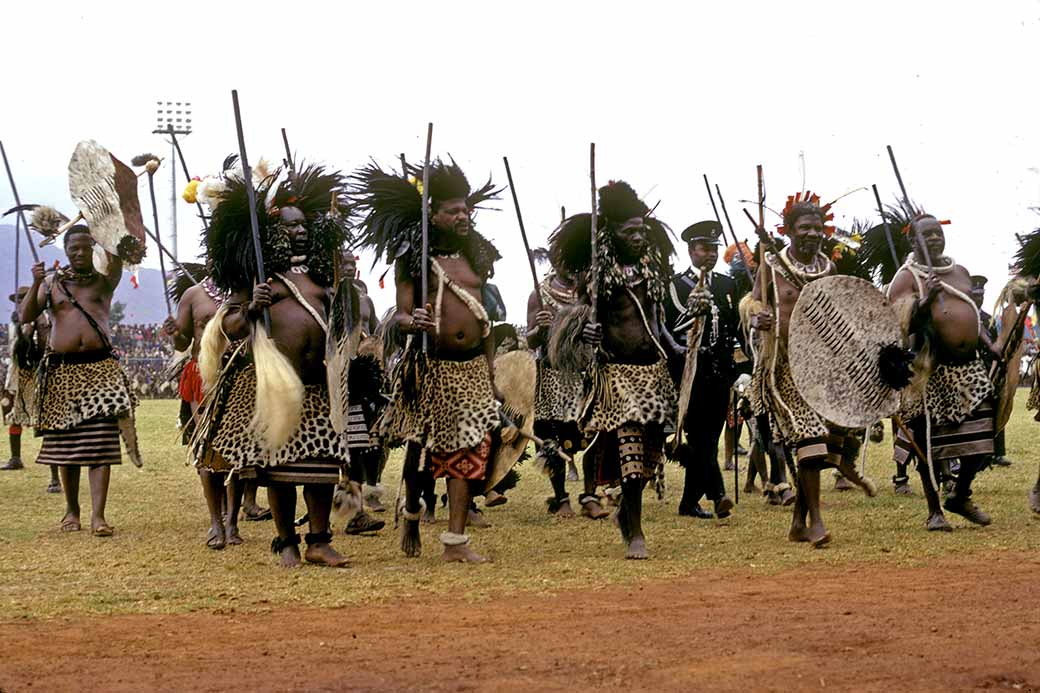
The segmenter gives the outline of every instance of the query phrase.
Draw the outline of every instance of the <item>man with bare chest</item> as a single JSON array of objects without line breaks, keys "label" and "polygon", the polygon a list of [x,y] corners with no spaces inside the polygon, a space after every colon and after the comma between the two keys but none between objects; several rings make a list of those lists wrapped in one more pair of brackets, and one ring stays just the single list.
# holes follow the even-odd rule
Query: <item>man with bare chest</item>
[{"label": "man with bare chest", "polygon": [[95,536],[112,536],[113,528],[104,517],[112,465],[121,464],[120,435],[134,464],[141,466],[133,418],[136,403],[128,379],[118,361],[110,342],[109,319],[112,297],[122,272],[122,260],[109,254],[106,273],[96,272],[93,262],[94,241],[87,226],[76,225],[65,232],[63,245],[70,264],[48,275],[42,263],[33,266],[33,285],[20,306],[21,320],[34,322],[45,310],[49,312],[52,326],[47,349],[40,363],[41,374],[37,377],[35,432],[44,439],[36,463],[58,466],[66,501],[66,511],[61,523],[62,531],[78,531],[81,527],[79,496],[80,470],[87,467],[92,502],[91,529]]},{"label": "man with bare chest", "polygon": [[[996,360],[1003,358],[981,325],[979,309],[971,297],[972,281],[969,271],[945,254],[945,236],[940,222],[931,214],[917,213],[903,230],[913,239],[914,252],[896,275],[889,289],[890,300],[910,315],[910,332],[921,355],[918,362],[931,361],[923,393],[912,388],[904,394],[901,414],[913,433],[918,446],[930,459],[917,461],[928,504],[928,529],[932,531],[953,531],[942,512],[943,508],[980,525],[990,525],[991,517],[972,503],[972,481],[994,451],[994,389],[980,351],[986,350]],[[954,490],[941,506],[933,479],[938,478],[937,464],[960,458],[960,467]],[[908,464],[913,453],[909,442],[901,432],[897,438],[897,462]]]},{"label": "man with bare chest", "polygon": [[[198,366],[198,361],[203,331],[224,301],[225,296],[214,284],[211,277],[204,276],[204,268],[200,266],[195,272],[202,278],[200,283],[189,286],[177,299],[177,316],[169,318],[164,325],[164,333],[170,337],[176,351],[191,350],[191,356],[182,370],[177,390],[182,400],[188,402],[191,408],[192,418],[187,425],[189,440],[196,427],[195,418],[205,394]],[[231,470],[226,465],[212,464],[220,458],[210,457],[207,464],[197,458],[193,460],[199,475],[210,516],[210,527],[206,539],[207,548],[219,550],[228,545],[239,545],[243,542],[238,527],[238,517],[244,492],[246,497],[245,512],[247,519],[263,519],[270,516],[270,512],[256,505],[256,482],[244,482],[236,478],[228,484],[228,474]],[[189,281],[185,276],[178,279]]]},{"label": "man with bare chest", "polygon": [[[553,337],[550,352],[555,365],[575,371],[591,370],[591,387],[582,420],[586,435],[595,437],[585,455],[595,457],[600,482],[621,484],[621,499],[615,517],[629,559],[647,559],[648,555],[641,521],[644,486],[662,475],[664,427],[675,418],[676,393],[666,362],[671,357],[678,357],[682,351],[663,327],[663,305],[672,273],[669,259],[674,251],[665,225],[651,216],[651,211],[628,184],[618,180],[599,189],[599,221],[596,229],[591,229],[590,215],[577,215],[561,225],[550,240],[550,252],[561,258],[570,270],[580,277],[578,305],[566,315]],[[597,233],[598,257],[592,261],[590,246],[591,233]],[[580,341],[589,347],[584,353],[575,353],[574,348]]]},{"label": "man with bare chest", "polygon": [[820,473],[823,468],[834,466],[871,496],[875,491],[873,486],[861,478],[854,468],[861,444],[856,432],[830,424],[806,402],[795,385],[789,362],[788,339],[791,316],[803,288],[807,283],[836,273],[834,263],[821,251],[828,232],[826,225],[828,207],[821,207],[816,196],[804,201],[789,196],[783,215],[783,232],[791,242],[776,254],[767,253],[760,271],[765,273],[754,287],[751,326],[762,334],[762,349],[755,363],[750,400],[755,416],[768,415],[771,430],[789,449],[793,448],[797,464],[797,494],[789,537],[790,541],[810,543],[814,548],[830,543],[831,537],[823,522],[820,507]]},{"label": "man with bare chest", "polygon": [[[553,452],[559,450],[574,456],[584,447],[585,437],[579,423],[584,402],[582,379],[575,374],[554,367],[548,354],[548,347],[554,327],[562,312],[571,308],[578,301],[576,279],[564,265],[562,259],[550,257],[553,267],[542,281],[537,291],[531,294],[528,301],[527,344],[534,350],[538,361],[535,424],[534,433],[542,439],[552,440],[555,446],[539,451],[539,457],[550,479],[554,495],[548,501],[549,512],[563,518],[574,516],[565,484],[567,473],[563,458]],[[597,492],[597,475],[594,457],[586,454],[583,458],[583,492],[579,498],[582,516],[592,519],[603,519],[610,515],[602,506]]]},{"label": "man with bare chest", "polygon": [[[499,397],[494,385],[494,348],[490,320],[482,302],[482,291],[499,256],[496,248],[473,228],[473,208],[495,195],[490,182],[474,192],[456,163],[431,162],[429,174],[429,258],[426,266],[427,286],[423,288],[422,224],[424,195],[406,178],[386,173],[373,164],[359,172],[358,209],[364,214],[362,242],[395,263],[396,307],[394,326],[404,341],[404,354],[395,372],[392,398],[381,420],[380,431],[389,444],[407,443],[404,470],[406,497],[402,513],[402,551],[408,556],[419,556],[421,549],[419,523],[423,512],[422,475],[428,472],[435,478],[446,477],[449,503],[448,530],[440,535],[444,561],[478,563],[487,560],[470,547],[466,529],[471,497],[482,490],[495,444],[493,433],[499,426]],[[409,169],[417,181],[422,175],[422,169]]]},{"label": "man with bare chest", "polygon": [[283,184],[266,180],[257,187],[257,199],[268,200],[268,208],[259,210],[261,247],[268,280],[253,284],[258,273],[252,250],[245,182],[229,177],[227,188],[213,213],[207,238],[207,260],[215,286],[230,293],[203,333],[199,366],[207,391],[207,404],[200,417],[193,452],[203,465],[227,465],[245,479],[254,478],[266,489],[277,534],[270,547],[283,567],[292,568],[301,564],[300,537],[295,530],[297,487],[302,485],[310,531],[306,535],[305,562],[340,568],[348,563],[331,545],[330,516],[335,486],[345,476],[348,457],[345,440],[332,428],[325,362],[329,294],[345,230],[330,206],[335,199],[342,203],[343,185],[341,176],[316,166],[291,174]]}]

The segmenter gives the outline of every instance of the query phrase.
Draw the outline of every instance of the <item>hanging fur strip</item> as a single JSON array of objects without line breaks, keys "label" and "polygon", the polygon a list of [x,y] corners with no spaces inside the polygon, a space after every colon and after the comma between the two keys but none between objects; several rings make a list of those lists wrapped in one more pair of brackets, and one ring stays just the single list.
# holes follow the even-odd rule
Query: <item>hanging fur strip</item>
[{"label": "hanging fur strip", "polygon": [[222,359],[229,343],[229,340],[223,330],[222,323],[230,307],[226,304],[221,306],[207,324],[204,330],[200,343],[200,349],[198,357],[199,371],[205,390],[208,392],[218,380],[222,367]]},{"label": "hanging fur strip", "polygon": [[255,326],[252,337],[252,352],[257,379],[255,408],[250,427],[265,451],[272,452],[283,446],[296,432],[301,421],[304,387],[297,371],[261,326]]},{"label": "hanging fur strip", "polygon": [[586,372],[593,360],[593,349],[583,340],[582,333],[591,316],[591,307],[583,303],[576,303],[560,310],[554,321],[549,346],[549,358],[554,367],[562,371],[581,374]]}]

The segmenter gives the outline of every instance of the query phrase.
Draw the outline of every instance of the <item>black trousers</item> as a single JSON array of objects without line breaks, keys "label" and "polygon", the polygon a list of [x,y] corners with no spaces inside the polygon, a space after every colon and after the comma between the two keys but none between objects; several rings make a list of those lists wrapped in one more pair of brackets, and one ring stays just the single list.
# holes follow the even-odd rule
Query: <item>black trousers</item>
[{"label": "black trousers", "polygon": [[715,377],[695,377],[687,418],[683,423],[687,441],[680,454],[680,461],[685,468],[685,481],[681,504],[685,507],[690,507],[704,497],[715,502],[725,496],[725,487],[718,461],[719,440],[726,424],[730,400],[730,380],[710,374]]}]

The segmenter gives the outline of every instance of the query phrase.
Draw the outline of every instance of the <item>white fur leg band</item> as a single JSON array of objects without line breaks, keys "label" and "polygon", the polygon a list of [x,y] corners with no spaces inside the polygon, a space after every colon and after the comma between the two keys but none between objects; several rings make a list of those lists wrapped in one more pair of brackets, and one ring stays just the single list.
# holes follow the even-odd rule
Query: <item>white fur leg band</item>
[{"label": "white fur leg band", "polygon": [[404,502],[401,505],[401,515],[405,520],[414,521],[419,521],[426,508],[425,500],[421,499],[419,501],[420,509],[414,513],[408,511]]},{"label": "white fur leg band", "polygon": [[441,543],[446,546],[458,546],[468,544],[470,539],[469,535],[463,534],[459,534],[445,530],[440,536]]}]

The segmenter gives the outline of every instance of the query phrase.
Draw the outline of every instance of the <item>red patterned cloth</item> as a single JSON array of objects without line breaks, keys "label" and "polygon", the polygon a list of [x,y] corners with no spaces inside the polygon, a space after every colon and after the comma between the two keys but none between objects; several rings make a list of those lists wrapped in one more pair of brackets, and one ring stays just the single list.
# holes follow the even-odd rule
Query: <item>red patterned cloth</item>
[{"label": "red patterned cloth", "polygon": [[445,453],[427,452],[428,457],[427,463],[435,479],[445,477],[458,479],[481,480],[485,478],[491,450],[492,442],[491,434],[487,433],[482,442],[475,447]]},{"label": "red patterned cloth", "polygon": [[195,359],[191,359],[185,365],[181,373],[178,389],[181,399],[190,402],[196,403],[202,401],[204,396],[203,385],[199,371],[198,364]]}]

